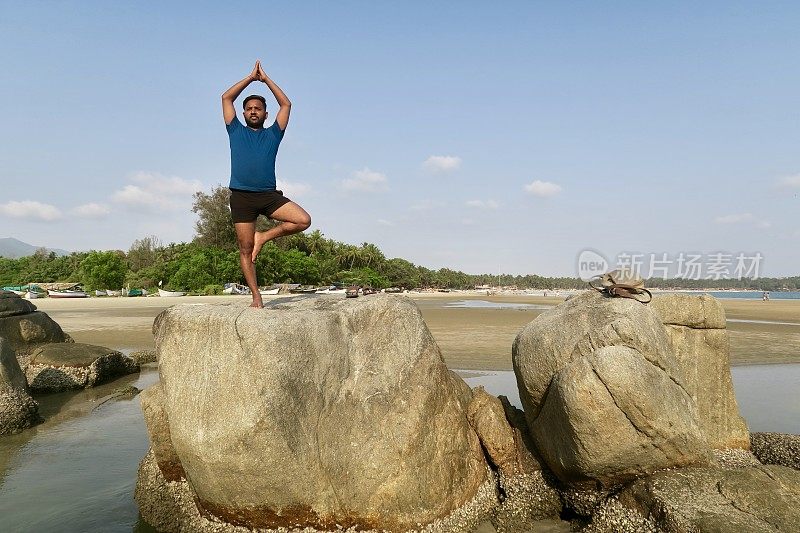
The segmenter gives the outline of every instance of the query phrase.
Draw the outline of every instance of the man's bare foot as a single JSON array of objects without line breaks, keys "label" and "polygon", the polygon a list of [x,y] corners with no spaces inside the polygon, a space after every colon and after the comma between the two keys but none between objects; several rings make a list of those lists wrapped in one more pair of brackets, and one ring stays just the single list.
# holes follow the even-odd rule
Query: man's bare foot
[{"label": "man's bare foot", "polygon": [[264,238],[263,232],[256,232],[254,238],[254,246],[251,258],[251,262],[255,263],[257,257],[263,247],[268,240]]},{"label": "man's bare foot", "polygon": [[250,307],[255,308],[263,308],[263,301],[259,298],[258,300],[254,299],[250,306]]}]

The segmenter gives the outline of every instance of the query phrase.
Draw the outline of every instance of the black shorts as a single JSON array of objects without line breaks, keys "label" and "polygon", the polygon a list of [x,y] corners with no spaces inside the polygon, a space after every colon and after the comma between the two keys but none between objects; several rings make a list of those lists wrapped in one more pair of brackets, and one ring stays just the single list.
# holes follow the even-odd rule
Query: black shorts
[{"label": "black shorts", "polygon": [[254,222],[259,215],[263,215],[269,217],[280,207],[291,201],[283,195],[282,191],[278,190],[260,192],[239,190],[239,189],[231,189],[230,206],[233,223],[250,222]]}]

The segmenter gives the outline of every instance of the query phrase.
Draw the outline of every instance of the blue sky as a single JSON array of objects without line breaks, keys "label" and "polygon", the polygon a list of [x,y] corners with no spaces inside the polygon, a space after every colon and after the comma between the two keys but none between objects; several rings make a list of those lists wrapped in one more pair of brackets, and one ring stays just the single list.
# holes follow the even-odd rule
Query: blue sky
[{"label": "blue sky", "polygon": [[[216,2],[168,3],[152,8],[108,2],[0,2],[2,64],[0,146],[0,237],[12,236],[33,244],[74,250],[128,248],[134,240],[154,233],[166,242],[192,239],[191,191],[228,183],[229,155],[219,102],[222,91],[249,73],[256,58],[293,101],[292,117],[278,157],[277,173],[286,194],[310,211],[314,227],[338,241],[375,243],[390,257],[400,256],[431,268],[449,267],[467,271],[575,275],[578,253],[590,247],[614,262],[621,252],[651,254],[763,254],[760,275],[783,276],[800,274],[800,97],[798,72],[800,7],[790,2],[625,3],[569,2],[401,2],[239,3],[231,7]],[[265,85],[254,84],[246,91],[269,95]]]}]

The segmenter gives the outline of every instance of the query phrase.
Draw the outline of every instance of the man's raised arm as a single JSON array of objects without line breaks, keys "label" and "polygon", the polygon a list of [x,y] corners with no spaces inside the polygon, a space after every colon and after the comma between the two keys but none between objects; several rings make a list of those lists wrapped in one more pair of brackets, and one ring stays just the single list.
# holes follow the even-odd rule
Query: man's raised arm
[{"label": "man's raised arm", "polygon": [[274,96],[279,106],[278,112],[276,116],[276,121],[279,127],[282,131],[286,129],[288,122],[291,109],[291,102],[285,94],[266,74],[261,66],[260,62],[257,63],[258,70],[257,75],[259,80],[265,83]]},{"label": "man's raised arm", "polygon": [[235,84],[222,94],[222,100],[223,117],[226,125],[230,124],[236,116],[234,102],[241,93],[250,83],[259,79],[260,61],[257,61],[251,73],[245,78]]}]

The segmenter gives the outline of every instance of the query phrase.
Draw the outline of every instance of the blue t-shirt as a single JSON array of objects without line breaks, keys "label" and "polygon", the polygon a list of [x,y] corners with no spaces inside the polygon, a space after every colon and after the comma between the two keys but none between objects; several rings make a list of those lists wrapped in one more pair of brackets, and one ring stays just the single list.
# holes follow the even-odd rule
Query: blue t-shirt
[{"label": "blue t-shirt", "polygon": [[284,133],[275,121],[271,127],[258,130],[251,129],[241,124],[235,116],[230,124],[226,125],[230,143],[231,159],[231,165],[230,188],[251,191],[267,191],[276,189],[275,161],[279,145]]}]

